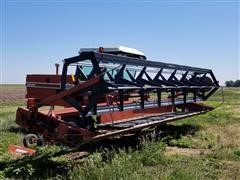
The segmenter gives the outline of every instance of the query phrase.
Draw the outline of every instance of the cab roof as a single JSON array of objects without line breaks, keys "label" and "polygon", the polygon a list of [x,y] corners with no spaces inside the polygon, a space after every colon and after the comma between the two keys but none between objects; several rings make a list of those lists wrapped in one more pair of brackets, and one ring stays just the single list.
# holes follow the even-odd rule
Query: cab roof
[{"label": "cab roof", "polygon": [[83,52],[87,52],[92,51],[99,52],[100,48],[102,48],[103,52],[107,53],[116,52],[121,52],[131,54],[142,56],[145,56],[144,53],[136,49],[123,46],[118,46],[116,47],[108,47],[92,48],[81,48],[79,53]]}]

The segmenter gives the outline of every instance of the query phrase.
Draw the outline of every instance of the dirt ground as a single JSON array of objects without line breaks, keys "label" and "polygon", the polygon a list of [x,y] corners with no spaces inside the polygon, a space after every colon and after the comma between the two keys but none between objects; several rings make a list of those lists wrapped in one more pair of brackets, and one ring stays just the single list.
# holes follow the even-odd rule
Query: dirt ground
[{"label": "dirt ground", "polygon": [[0,85],[0,100],[1,104],[5,105],[6,103],[10,105],[12,103],[16,103],[16,101],[21,102],[23,102],[25,98],[26,90],[25,86],[23,85]]}]

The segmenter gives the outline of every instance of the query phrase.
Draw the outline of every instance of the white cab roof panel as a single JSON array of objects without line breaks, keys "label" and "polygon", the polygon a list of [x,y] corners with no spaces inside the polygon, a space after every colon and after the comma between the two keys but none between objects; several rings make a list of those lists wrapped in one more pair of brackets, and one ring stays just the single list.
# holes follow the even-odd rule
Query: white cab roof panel
[{"label": "white cab roof panel", "polygon": [[[144,53],[136,49],[123,46],[119,46],[115,47],[103,47],[105,53],[106,52],[123,52],[127,53],[132,54],[143,56],[144,56]],[[99,52],[99,48],[81,48],[80,50],[80,54],[82,52],[87,52],[92,51]]]}]

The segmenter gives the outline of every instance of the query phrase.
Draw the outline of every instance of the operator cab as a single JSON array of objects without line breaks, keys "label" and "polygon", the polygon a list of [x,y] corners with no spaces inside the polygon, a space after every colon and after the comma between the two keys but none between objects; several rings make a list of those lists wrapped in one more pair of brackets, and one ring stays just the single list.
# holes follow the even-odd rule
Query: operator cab
[{"label": "operator cab", "polygon": [[136,58],[144,60],[146,60],[146,57],[143,52],[140,51],[136,49],[122,46],[117,46],[119,47],[107,47],[91,48],[81,48],[79,52],[79,54],[82,52],[89,52],[91,51],[103,53],[116,55],[129,57]]}]

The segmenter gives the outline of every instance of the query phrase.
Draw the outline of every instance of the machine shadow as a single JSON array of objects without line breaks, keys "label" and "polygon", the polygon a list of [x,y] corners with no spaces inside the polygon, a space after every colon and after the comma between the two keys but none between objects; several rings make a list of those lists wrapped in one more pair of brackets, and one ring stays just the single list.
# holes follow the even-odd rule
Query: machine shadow
[{"label": "machine shadow", "polygon": [[16,127],[12,126],[10,127],[7,129],[5,129],[9,132],[16,133],[20,133],[27,134],[28,132],[24,129],[20,127]]}]

